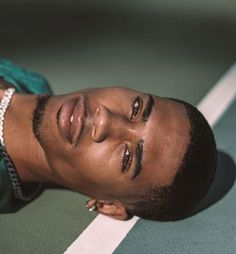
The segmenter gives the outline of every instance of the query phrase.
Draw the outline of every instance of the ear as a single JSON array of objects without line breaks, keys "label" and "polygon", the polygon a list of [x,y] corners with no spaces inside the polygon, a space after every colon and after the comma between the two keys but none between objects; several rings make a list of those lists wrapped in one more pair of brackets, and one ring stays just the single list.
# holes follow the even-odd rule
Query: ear
[{"label": "ear", "polygon": [[93,199],[88,202],[88,207],[92,206],[96,204],[97,210],[96,208],[97,212],[98,212],[114,219],[122,220],[126,220],[128,219],[128,215],[126,210],[124,206],[121,202],[117,201],[98,200]]},{"label": "ear", "polygon": [[121,202],[117,201],[112,201],[112,202],[105,200],[99,200],[97,203],[97,208],[98,212],[109,217],[110,217],[114,219],[123,220],[127,220],[128,216],[128,215],[124,206]]}]

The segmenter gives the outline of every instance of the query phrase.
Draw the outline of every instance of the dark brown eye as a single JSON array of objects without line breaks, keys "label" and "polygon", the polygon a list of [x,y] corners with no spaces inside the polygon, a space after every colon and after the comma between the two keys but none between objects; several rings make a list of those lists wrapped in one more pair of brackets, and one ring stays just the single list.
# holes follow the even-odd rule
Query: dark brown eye
[{"label": "dark brown eye", "polygon": [[122,171],[126,171],[129,167],[129,166],[131,159],[131,155],[129,149],[127,145],[125,145],[125,148],[122,160]]},{"label": "dark brown eye", "polygon": [[142,116],[144,121],[146,121],[148,118],[150,114],[148,110],[147,109],[143,112],[143,116]]},{"label": "dark brown eye", "polygon": [[137,116],[139,112],[141,107],[139,106],[141,106],[141,102],[140,97],[138,97],[134,100],[132,108],[131,119],[133,119]]}]

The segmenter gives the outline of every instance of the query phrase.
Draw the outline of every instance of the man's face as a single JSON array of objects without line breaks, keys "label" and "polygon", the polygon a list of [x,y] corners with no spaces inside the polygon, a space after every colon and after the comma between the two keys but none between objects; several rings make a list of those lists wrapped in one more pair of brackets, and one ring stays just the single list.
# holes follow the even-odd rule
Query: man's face
[{"label": "man's face", "polygon": [[[45,110],[38,122],[36,128],[39,132],[38,139],[45,153],[48,162],[57,182],[89,196],[97,198],[103,198],[110,195],[124,195],[136,193],[152,184],[167,185],[171,183],[182,160],[188,143],[190,126],[184,106],[177,102],[159,97],[156,97],[125,88],[111,87],[113,88],[87,89],[79,92],[66,95],[51,97],[46,105]],[[39,107],[36,111],[40,111]]]}]

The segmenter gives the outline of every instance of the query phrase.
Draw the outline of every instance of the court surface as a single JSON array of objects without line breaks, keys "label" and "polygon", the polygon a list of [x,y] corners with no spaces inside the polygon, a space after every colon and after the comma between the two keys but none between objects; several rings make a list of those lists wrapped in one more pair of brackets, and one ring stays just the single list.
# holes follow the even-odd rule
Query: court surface
[{"label": "court surface", "polygon": [[[172,8],[164,4],[154,7],[151,1],[147,1],[152,7],[148,8],[138,3],[135,8],[121,1],[113,6],[102,0],[100,5],[74,5],[71,0],[68,5],[59,4],[55,6],[43,1],[39,4],[17,4],[11,5],[9,1],[0,5],[3,12],[0,17],[0,25],[2,37],[0,41],[1,57],[8,58],[21,65],[44,74],[51,84],[56,94],[77,90],[86,87],[121,85],[163,96],[173,97],[186,100],[195,105],[199,103],[236,60],[236,51],[235,18],[229,4],[223,9],[220,4],[216,4],[215,9],[200,4],[193,7],[182,3],[184,8],[176,7]],[[115,253],[235,253],[236,245],[235,233],[236,229],[236,190],[234,184],[236,169],[235,163],[236,157],[236,101],[234,100],[228,109],[213,127],[219,153],[217,186],[221,191],[215,191],[211,201],[205,201],[202,207],[210,206],[192,217],[182,221],[163,223],[139,220],[113,252]],[[22,253],[64,253],[96,217],[95,213],[88,213],[85,207],[86,197],[68,190],[49,188],[37,199],[20,210],[16,213],[0,215],[0,254]],[[94,253],[106,253],[106,246],[111,239],[107,238],[102,249],[94,249]],[[95,246],[95,240],[101,236],[96,234],[88,243]],[[117,233],[111,228],[110,235],[113,236]],[[79,250],[72,253],[87,253]],[[221,100],[217,100],[215,104],[220,104]]]}]

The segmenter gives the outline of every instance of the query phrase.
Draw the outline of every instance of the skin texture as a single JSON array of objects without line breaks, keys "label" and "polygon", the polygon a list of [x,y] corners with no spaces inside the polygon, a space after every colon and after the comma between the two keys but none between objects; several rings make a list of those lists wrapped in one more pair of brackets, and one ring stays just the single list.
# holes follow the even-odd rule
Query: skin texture
[{"label": "skin texture", "polygon": [[[157,184],[162,186],[171,184],[182,160],[188,144],[190,127],[186,111],[181,104],[164,98],[152,96],[154,104],[150,115],[147,119],[142,117],[149,98],[147,94],[124,88],[113,87],[111,88],[89,89],[70,94],[51,97],[44,106],[45,108],[37,125],[38,135],[32,132],[32,121],[38,99],[36,95],[23,95],[15,94],[6,116],[6,127],[5,139],[7,150],[15,164],[22,182],[52,182],[62,185],[91,197],[87,207],[92,207],[96,202],[99,212],[117,219],[126,219],[127,215],[124,206],[118,197],[124,195],[134,195],[151,184]],[[78,141],[72,144],[62,134],[58,125],[58,116],[62,106],[73,100],[77,100],[80,108],[85,105],[86,111],[83,131]],[[143,148],[142,159],[142,171],[133,179],[135,164],[135,153],[137,144],[140,140]],[[127,148],[129,152],[130,164],[122,171],[122,161]],[[137,96],[140,100],[137,105]],[[15,140],[14,145],[10,140]]]}]

